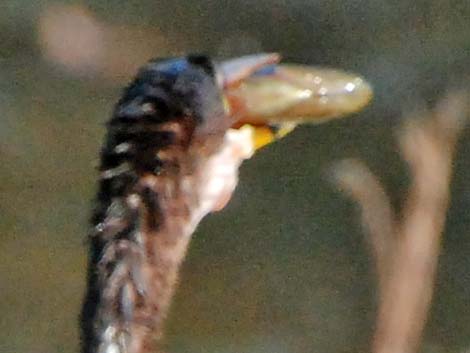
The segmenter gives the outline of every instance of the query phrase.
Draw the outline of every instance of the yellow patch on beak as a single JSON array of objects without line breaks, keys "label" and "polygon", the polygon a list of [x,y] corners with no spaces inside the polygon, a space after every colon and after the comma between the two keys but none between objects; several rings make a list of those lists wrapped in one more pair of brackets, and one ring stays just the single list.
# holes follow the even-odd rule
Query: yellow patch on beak
[{"label": "yellow patch on beak", "polygon": [[282,138],[292,131],[298,125],[294,123],[282,123],[275,127],[274,126],[262,125],[259,126],[248,124],[243,125],[238,129],[242,130],[246,130],[250,131],[252,138],[254,149],[257,150],[277,140]]}]

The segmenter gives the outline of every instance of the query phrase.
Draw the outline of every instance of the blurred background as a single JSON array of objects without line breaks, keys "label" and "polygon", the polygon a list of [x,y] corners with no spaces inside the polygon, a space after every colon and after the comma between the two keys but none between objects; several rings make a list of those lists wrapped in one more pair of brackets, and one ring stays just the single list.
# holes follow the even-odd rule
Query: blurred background
[{"label": "blurred background", "polygon": [[[351,118],[317,126],[302,127],[278,143],[269,146],[241,167],[241,183],[227,209],[204,220],[195,235],[181,275],[181,282],[167,323],[165,347],[168,352],[247,353],[367,352],[375,324],[376,287],[372,263],[363,238],[356,206],[329,182],[327,170],[335,161],[351,157],[363,159],[384,181],[396,206],[403,201],[408,185],[408,172],[397,151],[395,136],[404,112],[432,103],[452,85],[468,85],[470,69],[470,2],[466,0],[355,0],[256,0],[183,1],[173,0],[118,0],[48,1],[2,0],[0,4],[0,337],[0,353],[78,353],[78,315],[84,290],[87,223],[94,192],[98,154],[106,122],[122,88],[138,67],[152,57],[178,55],[196,51],[224,57],[264,51],[279,51],[287,61],[332,66],[361,73],[375,86],[375,99],[369,108]],[[470,132],[468,128],[460,142],[434,302],[425,334],[423,352],[470,352],[470,189]]]}]

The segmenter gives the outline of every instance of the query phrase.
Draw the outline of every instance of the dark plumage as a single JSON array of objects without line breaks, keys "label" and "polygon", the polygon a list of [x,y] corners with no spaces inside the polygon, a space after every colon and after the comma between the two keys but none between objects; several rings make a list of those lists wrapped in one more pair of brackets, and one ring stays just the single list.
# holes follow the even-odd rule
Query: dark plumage
[{"label": "dark plumage", "polygon": [[[185,154],[191,143],[196,127],[207,124],[210,119],[223,118],[224,114],[220,90],[216,83],[213,63],[206,56],[191,56],[185,59],[161,60],[152,61],[141,70],[118,102],[111,120],[107,124],[107,135],[101,153],[100,180],[92,222],[88,271],[88,288],[81,316],[82,328],[82,353],[133,352],[135,347],[141,346],[139,351],[151,350],[153,337],[159,334],[161,321],[165,314],[182,254],[175,254],[174,259],[161,259],[160,253],[176,244],[183,235],[164,223],[165,218],[175,211],[168,200],[162,200],[159,190],[165,192],[170,187],[177,190],[181,175],[190,175],[191,164]],[[182,223],[186,222],[184,209],[191,206],[177,196],[174,201],[182,207],[176,213]]]}]

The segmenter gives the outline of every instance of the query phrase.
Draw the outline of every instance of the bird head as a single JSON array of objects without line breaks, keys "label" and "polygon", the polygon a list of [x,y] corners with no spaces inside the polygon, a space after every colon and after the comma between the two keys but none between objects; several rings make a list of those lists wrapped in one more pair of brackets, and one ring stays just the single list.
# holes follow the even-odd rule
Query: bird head
[{"label": "bird head", "polygon": [[[171,165],[168,161],[177,159],[179,177],[185,175],[192,179],[190,192],[198,191],[197,199],[206,200],[203,215],[225,205],[237,183],[238,168],[244,159],[249,158],[262,147],[284,136],[300,124],[321,122],[356,112],[366,105],[372,95],[370,86],[359,76],[341,71],[307,66],[281,64],[279,54],[257,54],[224,61],[214,61],[203,55],[192,55],[185,57],[152,61],[142,68],[134,81],[126,90],[116,109],[111,125],[116,122],[118,126],[136,123],[145,129],[133,142],[140,147],[135,164],[138,172],[153,170],[156,159],[159,166]],[[171,168],[162,167],[167,174]]]}]

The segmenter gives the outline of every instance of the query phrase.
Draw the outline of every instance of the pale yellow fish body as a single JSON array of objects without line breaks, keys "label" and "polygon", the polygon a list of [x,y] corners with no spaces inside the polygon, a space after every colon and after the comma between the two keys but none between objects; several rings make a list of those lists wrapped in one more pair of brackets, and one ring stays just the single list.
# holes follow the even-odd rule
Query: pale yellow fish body
[{"label": "pale yellow fish body", "polygon": [[369,84],[361,77],[357,75],[338,70],[297,65],[279,64],[274,75],[262,76],[254,76],[243,81],[242,84],[228,92],[232,99],[242,101],[244,106],[243,112],[247,115],[242,119],[254,124],[272,122],[316,123],[335,118],[359,111],[372,99],[372,90]]},{"label": "pale yellow fish body", "polygon": [[366,106],[372,98],[372,88],[362,77],[355,74],[339,70],[288,64],[278,64],[273,74],[254,76],[246,79],[239,85],[227,91],[225,95],[231,107],[235,107],[241,116],[236,126],[246,129],[252,129],[255,147],[259,148],[283,137],[290,132],[299,124],[317,124],[357,112]]}]

